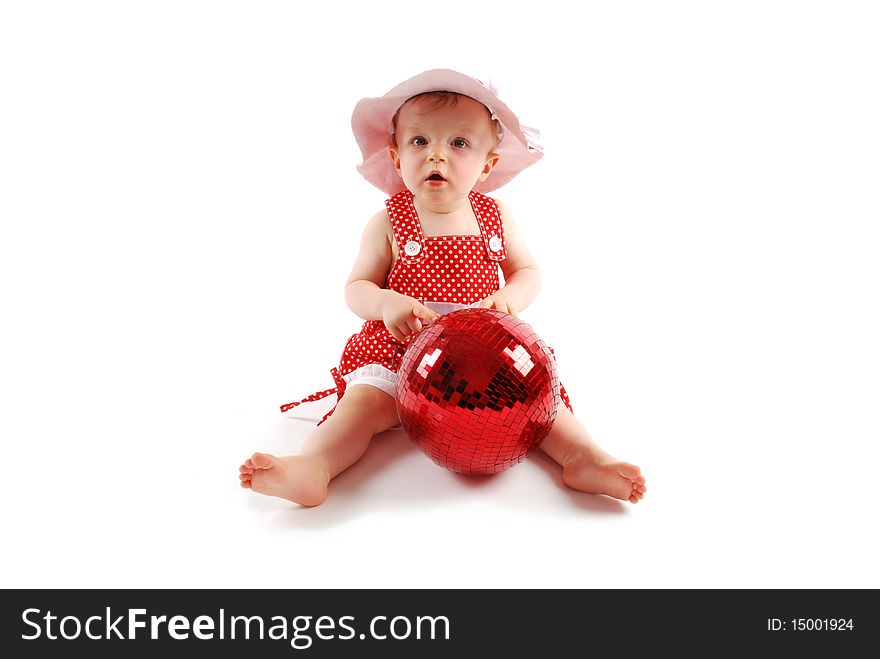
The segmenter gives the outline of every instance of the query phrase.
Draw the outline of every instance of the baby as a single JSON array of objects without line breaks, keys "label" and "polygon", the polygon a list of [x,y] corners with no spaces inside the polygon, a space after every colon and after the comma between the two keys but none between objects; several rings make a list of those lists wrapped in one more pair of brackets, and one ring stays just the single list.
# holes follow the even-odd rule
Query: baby
[{"label": "baby", "polygon": [[[361,331],[348,340],[338,367],[331,370],[337,387],[284,406],[282,410],[335,393],[339,397],[336,406],[318,425],[297,455],[279,457],[256,452],[240,466],[240,485],[259,493],[284,498],[305,506],[317,506],[325,500],[331,480],[361,458],[374,435],[400,424],[395,401],[396,373],[410,338],[440,313],[470,305],[515,314],[529,306],[540,290],[540,271],[517,229],[513,213],[505,204],[482,194],[501,186],[542,156],[542,151],[529,138],[537,133],[523,126],[490,87],[455,71],[438,69],[418,74],[379,98],[362,99],[355,108],[351,124],[364,157],[358,171],[390,196],[384,208],[368,221],[344,292],[349,308],[366,321]],[[570,488],[638,503],[647,490],[638,466],[616,460],[600,448],[572,412],[564,388],[557,418],[540,448],[562,467],[562,480]],[[502,288],[499,267],[505,279]]]}]

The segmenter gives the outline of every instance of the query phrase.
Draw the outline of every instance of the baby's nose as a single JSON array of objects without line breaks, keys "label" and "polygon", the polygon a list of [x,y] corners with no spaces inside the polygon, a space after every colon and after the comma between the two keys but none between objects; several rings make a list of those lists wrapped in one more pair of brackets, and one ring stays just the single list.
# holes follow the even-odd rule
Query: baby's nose
[{"label": "baby's nose", "polygon": [[445,152],[437,148],[436,148],[429,154],[429,162],[446,162],[446,157]]}]

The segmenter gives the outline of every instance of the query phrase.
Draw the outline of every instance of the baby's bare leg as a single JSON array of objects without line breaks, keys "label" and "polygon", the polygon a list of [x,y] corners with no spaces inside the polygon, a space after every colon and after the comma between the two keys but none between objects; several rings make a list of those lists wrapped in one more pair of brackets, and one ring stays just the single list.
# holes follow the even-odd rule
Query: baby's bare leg
[{"label": "baby's bare leg", "polygon": [[317,506],[325,500],[330,480],[352,465],[364,454],[373,436],[399,423],[394,398],[377,388],[369,385],[356,385],[347,390],[331,416],[312,433],[298,455],[276,457],[269,454],[255,453],[240,466],[241,485],[258,493],[285,498],[305,506]]},{"label": "baby's bare leg", "polygon": [[645,480],[637,466],[616,460],[598,446],[581,423],[564,405],[560,405],[553,428],[541,446],[542,450],[563,467],[563,481],[568,487],[590,493],[603,494],[635,503],[642,499],[646,491]]}]

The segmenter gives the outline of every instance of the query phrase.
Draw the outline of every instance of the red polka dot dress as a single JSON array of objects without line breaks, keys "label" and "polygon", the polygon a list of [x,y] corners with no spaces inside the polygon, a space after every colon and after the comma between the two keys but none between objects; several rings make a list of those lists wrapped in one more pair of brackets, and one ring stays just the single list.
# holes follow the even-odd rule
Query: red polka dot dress
[{"label": "red polka dot dress", "polygon": [[[494,199],[473,191],[468,195],[481,234],[424,236],[411,192],[404,190],[385,202],[399,256],[389,272],[385,287],[418,300],[438,312],[470,306],[496,293],[500,287],[500,262],[506,258],[502,219],[498,206]],[[281,405],[281,411],[285,412],[302,403],[316,400],[335,393],[340,399],[347,386],[356,381],[373,384],[393,396],[397,373],[409,340],[401,342],[394,338],[381,320],[365,321],[361,331],[348,338],[338,366],[330,371],[337,386],[311,395],[300,401]],[[571,410],[571,406],[566,390],[561,386],[562,401]],[[332,414],[332,409],[319,423]]]}]

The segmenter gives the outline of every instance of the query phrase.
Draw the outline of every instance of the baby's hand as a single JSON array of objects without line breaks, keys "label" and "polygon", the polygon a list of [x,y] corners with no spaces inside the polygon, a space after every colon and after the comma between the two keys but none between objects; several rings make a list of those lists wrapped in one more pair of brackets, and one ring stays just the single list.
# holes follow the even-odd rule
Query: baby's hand
[{"label": "baby's hand", "polygon": [[506,301],[503,293],[500,291],[495,294],[486,298],[478,303],[477,307],[482,308],[495,309],[513,316],[516,317],[516,310],[513,305]]},{"label": "baby's hand", "polygon": [[428,324],[440,316],[413,298],[398,294],[389,297],[382,306],[382,318],[386,327],[393,337],[399,341],[404,342],[411,333],[419,331],[422,327],[422,321]]}]

